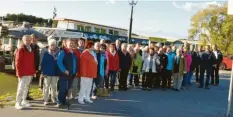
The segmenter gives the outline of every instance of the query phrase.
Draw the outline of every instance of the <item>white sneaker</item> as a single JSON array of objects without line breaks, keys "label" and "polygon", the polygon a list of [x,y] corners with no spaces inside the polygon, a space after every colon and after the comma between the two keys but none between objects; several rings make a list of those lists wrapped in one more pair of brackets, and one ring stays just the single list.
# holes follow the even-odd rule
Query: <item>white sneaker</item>
[{"label": "white sneaker", "polygon": [[83,105],[84,103],[85,105],[84,101],[78,100],[79,103]]},{"label": "white sneaker", "polygon": [[93,101],[89,99],[85,99],[85,101],[89,103],[93,103]]},{"label": "white sneaker", "polygon": [[31,104],[30,103],[26,101],[22,101],[22,106],[25,107],[31,107]]},{"label": "white sneaker", "polygon": [[77,100],[79,97],[80,96],[77,96],[73,99]]},{"label": "white sneaker", "polygon": [[44,104],[45,106],[49,104],[48,102],[44,102]]},{"label": "white sneaker", "polygon": [[21,104],[21,103],[16,102],[15,107],[17,110],[22,110],[24,108]]},{"label": "white sneaker", "polygon": [[97,98],[97,96],[92,96],[91,98],[94,100],[98,99]]}]

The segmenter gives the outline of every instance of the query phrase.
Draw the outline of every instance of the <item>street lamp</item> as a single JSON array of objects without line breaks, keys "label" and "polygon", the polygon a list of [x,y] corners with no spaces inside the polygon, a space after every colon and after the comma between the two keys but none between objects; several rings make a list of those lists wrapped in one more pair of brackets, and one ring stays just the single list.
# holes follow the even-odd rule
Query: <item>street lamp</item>
[{"label": "street lamp", "polygon": [[132,19],[133,16],[133,9],[135,5],[136,5],[138,1],[137,0],[135,1],[136,0],[131,0],[130,2],[129,0],[129,5],[131,5],[131,15],[130,20],[129,31],[128,40],[128,44],[130,44],[131,40],[132,26],[133,17]]}]

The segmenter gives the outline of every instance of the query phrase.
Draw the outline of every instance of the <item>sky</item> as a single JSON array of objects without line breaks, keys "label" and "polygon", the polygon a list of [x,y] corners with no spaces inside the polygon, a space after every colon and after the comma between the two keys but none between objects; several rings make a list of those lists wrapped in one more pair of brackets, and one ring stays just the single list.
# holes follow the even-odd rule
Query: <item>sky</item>
[{"label": "sky", "polygon": [[[90,22],[94,23],[107,25],[122,28],[129,29],[130,13],[131,8],[128,1],[122,0],[107,0],[103,1],[95,0],[0,0],[0,16],[6,15],[8,13],[21,13],[33,15],[40,17],[47,18],[52,18],[54,6],[57,10],[57,18],[67,18]],[[133,21],[133,26],[132,31],[137,34],[145,36],[160,37],[175,39],[188,37],[188,30],[191,24],[190,20],[193,15],[200,10],[207,7],[210,4],[222,5],[227,1],[223,0],[214,1],[208,0],[203,1],[197,0],[178,0],[174,1],[168,0],[139,0],[137,4],[134,8]]]}]

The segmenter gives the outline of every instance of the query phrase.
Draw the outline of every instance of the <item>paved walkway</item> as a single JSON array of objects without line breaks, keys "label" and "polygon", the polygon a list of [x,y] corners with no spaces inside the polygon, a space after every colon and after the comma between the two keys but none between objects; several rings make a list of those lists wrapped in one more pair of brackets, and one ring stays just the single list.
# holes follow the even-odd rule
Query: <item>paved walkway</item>
[{"label": "paved walkway", "polygon": [[133,89],[129,91],[123,92],[118,92],[114,93],[111,97],[107,98],[102,98],[95,100],[93,104],[82,105],[78,104],[76,100],[71,101],[72,105],[71,110],[63,109],[58,109],[52,106],[46,107],[43,106],[42,101],[36,101],[32,102],[33,107],[25,110],[16,110],[12,107],[5,108],[0,110],[1,117],[80,117],[98,117],[117,116],[140,117],[224,117],[226,110],[227,106],[228,88],[229,84],[230,72],[221,72],[221,77],[220,86],[211,86],[211,90],[200,89],[194,84],[184,91],[178,92],[168,90],[164,92],[158,89],[151,91],[143,91],[139,89]]}]

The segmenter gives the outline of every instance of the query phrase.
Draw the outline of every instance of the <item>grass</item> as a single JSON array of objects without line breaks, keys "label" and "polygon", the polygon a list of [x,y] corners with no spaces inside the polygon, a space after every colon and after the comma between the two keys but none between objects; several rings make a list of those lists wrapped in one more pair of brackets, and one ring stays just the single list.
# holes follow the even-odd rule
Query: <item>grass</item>
[{"label": "grass", "polygon": [[[18,82],[18,80],[16,76],[10,75],[5,73],[1,73],[0,71],[0,108],[6,107],[7,106],[11,106],[15,104],[15,99],[16,93]],[[37,85],[34,83],[33,82],[31,86],[30,84],[30,96],[35,99],[43,98],[42,97],[42,92],[38,89],[38,85]]]}]

